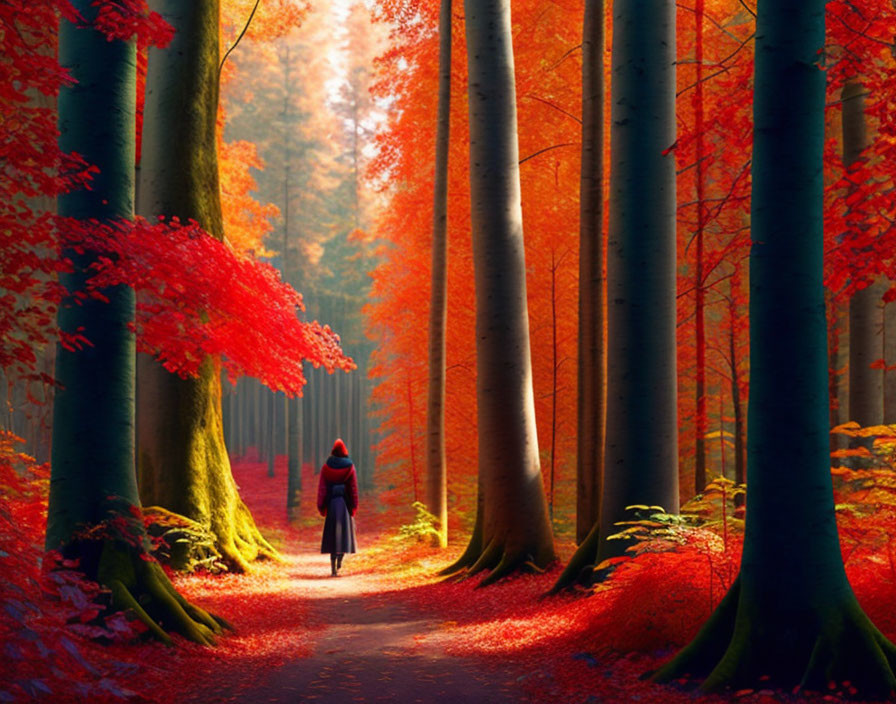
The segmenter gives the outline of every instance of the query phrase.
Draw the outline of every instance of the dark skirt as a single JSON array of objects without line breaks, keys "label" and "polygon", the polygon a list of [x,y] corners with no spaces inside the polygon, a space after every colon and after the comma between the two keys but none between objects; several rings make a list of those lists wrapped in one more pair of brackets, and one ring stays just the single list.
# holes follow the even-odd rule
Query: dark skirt
[{"label": "dark skirt", "polygon": [[354,520],[348,509],[343,496],[333,496],[330,500],[328,507],[323,530],[321,546],[321,553],[335,554],[356,552],[356,544]]}]

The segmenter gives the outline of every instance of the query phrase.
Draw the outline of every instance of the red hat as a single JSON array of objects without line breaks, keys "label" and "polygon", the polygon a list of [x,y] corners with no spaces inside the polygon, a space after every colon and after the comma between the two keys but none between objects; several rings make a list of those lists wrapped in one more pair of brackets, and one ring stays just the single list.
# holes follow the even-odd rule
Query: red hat
[{"label": "red hat", "polygon": [[347,457],[348,453],[347,449],[342,439],[337,439],[331,451],[331,455],[339,457]]}]

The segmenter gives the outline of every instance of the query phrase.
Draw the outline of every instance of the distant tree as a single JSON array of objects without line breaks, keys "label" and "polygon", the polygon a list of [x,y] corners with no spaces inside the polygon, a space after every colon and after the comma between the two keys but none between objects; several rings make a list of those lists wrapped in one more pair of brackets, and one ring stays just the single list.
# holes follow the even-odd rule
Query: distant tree
[{"label": "distant tree", "polygon": [[[865,426],[880,425],[884,419],[883,370],[872,365],[884,356],[882,329],[884,323],[882,297],[884,288],[881,282],[873,281],[851,295],[848,306],[849,324],[849,384],[848,419]],[[841,92],[842,110],[842,159],[844,167],[848,169],[862,159],[862,153],[868,144],[867,125],[865,114],[866,90],[858,79],[854,79],[844,85]],[[853,275],[865,279],[865,273],[858,264]],[[862,222],[856,221],[854,227],[862,227]]]},{"label": "distant tree", "polygon": [[450,131],[451,52],[452,0],[441,0],[439,27],[439,94],[435,162],[431,283],[429,335],[429,371],[427,403],[426,464],[426,493],[428,510],[439,520],[435,542],[441,547],[447,546],[447,476],[445,442],[445,396],[447,308],[447,229],[448,207],[448,162]]},{"label": "distant tree", "polygon": [[847,682],[858,697],[885,698],[896,689],[896,649],[871,623],[859,605],[845,576],[834,512],[829,450],[827,355],[823,279],[823,169],[825,74],[818,65],[825,38],[825,4],[823,0],[761,0],[758,7],[754,111],[755,130],[752,169],[752,248],[750,258],[750,370],[747,513],[740,575],[692,643],[653,676],[661,682],[688,676],[705,678],[699,688],[704,691],[774,686],[826,690],[829,684]]},{"label": "distant tree", "polygon": [[[125,284],[103,289],[104,300],[65,301],[59,308],[58,323],[62,331],[87,335],[91,345],[79,351],[60,345],[56,359],[56,377],[60,384],[54,401],[52,464],[46,546],[71,558],[79,558],[82,569],[111,589],[113,606],[133,611],[160,640],[171,641],[159,624],[199,643],[212,644],[222,625],[203,610],[187,602],[176,591],[158,563],[148,558],[135,473],[134,419],[135,339],[131,326],[135,316],[135,292]],[[89,0],[77,0],[73,4],[83,19],[63,18],[60,24],[59,62],[70,70],[76,84],[64,87],[59,96],[60,146],[64,152],[76,151],[99,169],[90,189],[79,189],[59,197],[59,215],[81,221],[95,220],[106,223],[132,219],[134,196],[136,43],[99,30],[97,5]],[[67,252],[74,270],[59,277],[69,291],[83,290],[91,265],[99,260],[98,253]]]},{"label": "distant tree", "polygon": [[[223,232],[216,145],[219,51],[219,9],[217,1],[184,4],[173,0],[155,0],[150,4],[177,30],[174,39],[166,49],[150,48],[143,125],[143,141],[138,190],[138,213],[150,219],[161,215],[194,220],[208,232],[221,239]],[[272,557],[277,554],[260,533],[233,480],[223,434],[219,366],[210,356],[202,363],[198,377],[185,379],[168,371],[147,355],[138,358],[137,463],[141,497],[148,504],[155,504],[188,517],[209,528],[217,537],[217,549],[232,568],[242,571],[257,557]]]},{"label": "distant tree", "polygon": [[467,569],[471,575],[490,568],[491,572],[480,584],[487,585],[524,566],[544,567],[555,556],[539,462],[531,368],[517,140],[513,52],[511,42],[510,4],[508,0],[465,0],[470,137],[470,170],[476,310],[478,433],[479,437],[480,537],[474,532],[471,547],[454,567]]}]

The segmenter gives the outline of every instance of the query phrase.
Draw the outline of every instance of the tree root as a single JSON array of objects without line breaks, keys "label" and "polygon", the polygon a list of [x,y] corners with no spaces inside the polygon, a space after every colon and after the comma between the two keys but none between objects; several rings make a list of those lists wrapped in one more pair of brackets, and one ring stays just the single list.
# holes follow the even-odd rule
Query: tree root
[{"label": "tree root", "polygon": [[173,643],[167,631],[177,632],[189,640],[204,645],[215,645],[215,636],[232,627],[225,621],[190,603],[177,592],[158,562],[150,559],[139,549],[120,540],[108,539],[102,544],[96,572],[97,580],[108,587],[112,594],[112,607],[123,610],[132,610],[139,620],[145,624],[154,637],[169,645]]},{"label": "tree root", "polygon": [[600,538],[599,523],[595,523],[590,532],[578,547],[570,560],[553,586],[544,596],[552,596],[566,590],[570,590],[578,586],[586,586],[590,587],[593,583],[593,578]]},{"label": "tree root", "polygon": [[729,689],[778,687],[788,691],[792,689],[829,692],[841,688],[847,696],[884,700],[896,691],[896,647],[885,638],[864,613],[851,592],[843,599],[807,609],[802,615],[788,619],[784,613],[770,615],[739,604],[739,581],[735,583],[717,609],[692,642],[669,663],[648,676],[655,682],[669,682],[685,678],[705,678],[697,689],[705,694]]},{"label": "tree root", "polygon": [[460,573],[464,573],[464,579],[467,572],[477,560],[482,551],[483,533],[482,517],[481,508],[477,508],[477,513],[474,525],[474,529],[467,547],[460,557],[453,563],[439,571],[437,575],[449,578],[455,577]]}]

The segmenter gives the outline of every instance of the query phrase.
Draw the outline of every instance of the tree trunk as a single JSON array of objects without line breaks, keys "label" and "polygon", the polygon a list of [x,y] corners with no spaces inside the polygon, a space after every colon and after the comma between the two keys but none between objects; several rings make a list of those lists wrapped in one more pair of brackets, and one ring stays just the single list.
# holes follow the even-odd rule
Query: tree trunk
[{"label": "tree trunk", "polygon": [[604,119],[604,87],[605,7],[603,0],[586,0],[583,28],[582,103],[582,147],[580,185],[579,294],[577,396],[577,455],[576,542],[580,545],[549,593],[555,593],[580,580],[589,581],[596,561],[600,530],[599,517],[604,470],[606,430],[606,350],[605,323],[606,289],[603,231]]},{"label": "tree trunk", "polygon": [[[883,421],[883,370],[871,368],[871,364],[883,357],[881,333],[883,322],[882,297],[883,289],[880,283],[875,282],[852,296],[849,302],[849,419],[863,426],[880,425]],[[858,161],[867,143],[867,126],[864,112],[865,98],[863,86],[857,82],[850,82],[844,86],[841,95],[843,109],[842,126],[844,166],[850,166]],[[867,443],[870,439],[856,440]]]},{"label": "tree trunk", "polygon": [[[244,571],[256,557],[273,557],[276,553],[258,531],[250,512],[238,495],[222,433],[219,363],[209,358],[202,363],[198,379],[180,379],[147,356],[141,355],[138,363],[138,471],[141,494],[147,504],[155,504],[188,517],[209,528],[217,537],[217,549],[233,569]],[[138,210],[151,220],[160,215],[195,220],[214,237],[223,237],[216,150],[218,43],[218,2],[182,3],[175,0],[154,0],[151,4],[177,31],[167,49],[151,48],[149,53]]]},{"label": "tree trunk", "polygon": [[520,195],[514,75],[509,0],[465,0],[466,36],[469,71],[471,194],[476,310],[478,423],[479,449],[478,469],[482,482],[482,548],[470,557],[470,574],[489,568],[492,572],[480,585],[489,584],[525,565],[543,567],[555,558],[538,454],[530,356],[522,218]]},{"label": "tree trunk", "polygon": [[266,429],[267,445],[267,477],[275,477],[276,438],[276,426],[277,416],[276,412],[277,404],[277,396],[276,392],[268,391],[268,424]]},{"label": "tree trunk", "polygon": [[[884,307],[884,358],[887,366],[896,366],[896,304],[890,303]],[[896,423],[896,370],[887,370],[884,377],[884,422],[890,424]]]},{"label": "tree trunk", "polygon": [[[828,376],[829,398],[829,426],[833,428],[839,426],[842,422],[842,409],[840,401],[841,391],[841,353],[840,344],[844,317],[841,311],[842,306],[832,298],[830,290],[826,289],[826,305],[828,324]],[[830,434],[831,451],[846,448],[845,437],[839,434]],[[832,458],[832,465],[837,466],[841,461],[837,458]]]},{"label": "tree trunk", "polygon": [[582,102],[582,151],[580,187],[578,394],[576,541],[581,544],[598,521],[604,461],[606,398],[605,288],[603,233],[604,109],[604,0],[586,0],[583,29]]},{"label": "tree trunk", "polygon": [[447,303],[447,215],[448,159],[450,127],[451,50],[452,38],[452,0],[442,0],[439,24],[440,47],[439,54],[439,84],[435,168],[430,312],[429,329],[429,372],[426,420],[427,424],[426,443],[427,508],[438,520],[438,535],[434,537],[434,543],[440,547],[447,547],[447,480],[444,426],[445,414],[444,399],[445,395]]},{"label": "tree trunk", "polygon": [[704,149],[703,58],[703,32],[704,0],[695,1],[695,57],[696,75],[693,98],[695,140],[696,144],[696,162],[695,167],[697,222],[695,237],[695,322],[696,373],[695,462],[695,494],[702,494],[706,485],[706,437],[708,426],[705,388],[706,384],[705,296],[704,279],[704,231],[705,227],[704,192]]},{"label": "tree trunk", "polygon": [[822,276],[823,170],[825,75],[818,65],[824,38],[824,0],[759,0],[756,41],[750,278],[751,385],[749,411],[747,514],[740,576],[693,642],[655,676],[667,682],[686,675],[705,676],[701,690],[779,687],[827,690],[828,684],[849,681],[856,698],[886,698],[896,686],[893,670],[896,651],[861,611],[844,573],[835,519],[829,460],[826,329]]},{"label": "tree trunk", "polygon": [[608,367],[606,465],[602,496],[599,561],[621,554],[627,546],[625,541],[605,539],[618,530],[616,523],[627,518],[626,506],[637,504],[659,505],[672,514],[678,512],[678,490],[676,328],[676,240],[675,159],[671,148],[675,141],[675,4],[669,0],[646,0],[640,3],[614,1],[613,66],[611,132],[611,168],[608,250]]},{"label": "tree trunk", "polygon": [[[46,547],[82,561],[80,567],[111,590],[113,608],[132,611],[159,640],[172,642],[159,623],[198,643],[212,644],[223,623],[181,598],[157,562],[148,559],[135,472],[135,339],[129,327],[135,316],[134,290],[122,285],[102,291],[108,300],[63,301],[58,313],[59,328],[69,333],[82,332],[92,344],[79,352],[58,346],[56,360],[56,393],[53,412],[53,442]],[[59,215],[84,220],[114,221],[133,218],[136,90],[136,49],[133,42],[112,41],[91,26],[98,12],[89,0],[74,0],[73,5],[80,14],[79,25],[60,20],[59,61],[75,80],[59,92],[60,149],[78,153],[99,170],[89,187],[59,196]],[[66,251],[74,265],[72,273],[60,274],[60,282],[71,291],[82,290],[89,266],[97,255]],[[78,531],[106,522],[100,538],[83,538]]]}]

